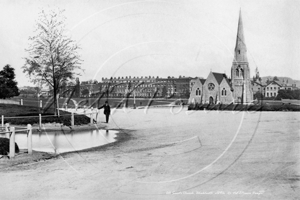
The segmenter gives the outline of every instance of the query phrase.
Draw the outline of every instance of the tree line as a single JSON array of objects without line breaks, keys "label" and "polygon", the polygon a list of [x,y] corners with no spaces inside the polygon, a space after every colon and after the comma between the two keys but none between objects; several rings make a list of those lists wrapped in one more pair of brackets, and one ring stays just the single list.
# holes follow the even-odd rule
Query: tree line
[{"label": "tree line", "polygon": [[3,67],[3,68],[0,72],[0,99],[4,99],[14,97],[12,96],[17,96],[20,94],[17,86],[17,82],[15,80],[15,69],[13,68],[8,64]]}]

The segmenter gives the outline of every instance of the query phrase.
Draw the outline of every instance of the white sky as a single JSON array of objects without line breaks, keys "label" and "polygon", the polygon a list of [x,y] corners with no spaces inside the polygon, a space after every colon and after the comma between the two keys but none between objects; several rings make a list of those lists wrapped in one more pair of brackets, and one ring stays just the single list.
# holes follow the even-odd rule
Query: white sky
[{"label": "white sky", "polygon": [[16,69],[16,76],[19,86],[32,85],[21,69],[24,63],[23,57],[27,55],[24,49],[28,47],[28,37],[33,35],[34,26],[38,13],[41,9],[62,8],[66,10],[67,24],[71,31],[71,36],[80,44],[83,63],[81,67],[85,70],[80,78],[81,81],[95,78],[99,81],[102,77],[119,76],[158,76],[162,77],[171,76],[198,76],[206,78],[210,70],[217,72],[226,72],[229,76],[232,62],[238,22],[238,17],[240,6],[242,11],[245,38],[248,51],[248,59],[250,64],[251,76],[253,76],[257,65],[262,76],[286,76],[296,79],[300,79],[299,66],[300,56],[299,52],[300,48],[300,0],[251,0],[247,1],[239,0],[151,0],[84,0],[47,1],[33,0],[0,0],[0,68],[7,64],[9,64]]}]

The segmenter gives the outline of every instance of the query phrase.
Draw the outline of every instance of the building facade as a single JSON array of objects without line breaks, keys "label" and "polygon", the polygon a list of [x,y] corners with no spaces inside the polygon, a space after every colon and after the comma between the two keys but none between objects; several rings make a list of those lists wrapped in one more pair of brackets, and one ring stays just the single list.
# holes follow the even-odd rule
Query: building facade
[{"label": "building facade", "polygon": [[267,97],[276,97],[278,93],[278,92],[281,88],[283,86],[276,81],[271,81],[270,83],[265,86],[265,92],[264,96]]},{"label": "building facade", "polygon": [[265,90],[266,88],[264,84],[263,84],[259,81],[254,81],[253,79],[252,83],[252,87],[253,95],[254,95],[258,92],[263,95],[265,94]]},{"label": "building facade", "polygon": [[232,88],[230,82],[230,81],[225,74],[220,73],[210,72],[210,73],[206,79],[199,78],[195,78],[190,81],[190,94],[189,103],[208,103],[212,104],[221,103],[225,103],[232,102],[233,95]]},{"label": "building facade", "polygon": [[91,92],[90,96],[96,96],[100,93],[106,92],[109,97],[116,98],[132,97],[143,98],[173,98],[189,98],[189,83],[191,79],[190,77],[179,76],[179,77],[170,77],[164,78],[151,76],[139,77],[135,77],[128,76],[124,77],[120,77],[102,78],[101,82],[93,86],[89,85],[90,90]]}]

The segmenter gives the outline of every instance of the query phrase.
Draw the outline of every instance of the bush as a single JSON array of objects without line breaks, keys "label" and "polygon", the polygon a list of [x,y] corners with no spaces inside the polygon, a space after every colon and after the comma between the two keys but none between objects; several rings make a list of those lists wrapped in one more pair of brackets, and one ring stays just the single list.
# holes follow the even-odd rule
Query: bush
[{"label": "bush", "polygon": [[[0,155],[8,155],[9,151],[10,141],[8,138],[0,138]],[[15,144],[15,153],[19,153],[19,148],[16,142]]]},{"label": "bush", "polygon": [[276,100],[287,99],[298,99],[299,101],[300,97],[300,90],[280,90],[279,89],[278,94],[276,98]]}]

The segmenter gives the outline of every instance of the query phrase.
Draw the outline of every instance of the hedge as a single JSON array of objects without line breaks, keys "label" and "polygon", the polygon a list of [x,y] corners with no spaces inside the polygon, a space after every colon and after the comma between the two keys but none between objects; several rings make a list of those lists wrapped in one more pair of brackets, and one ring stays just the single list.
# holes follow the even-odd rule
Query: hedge
[{"label": "hedge", "polygon": [[195,103],[197,104],[191,104],[188,106],[188,110],[221,110],[240,111],[300,111],[300,107],[299,105],[285,104],[280,105],[260,104],[249,104],[251,105],[236,104],[230,103],[232,104],[199,104]]}]

